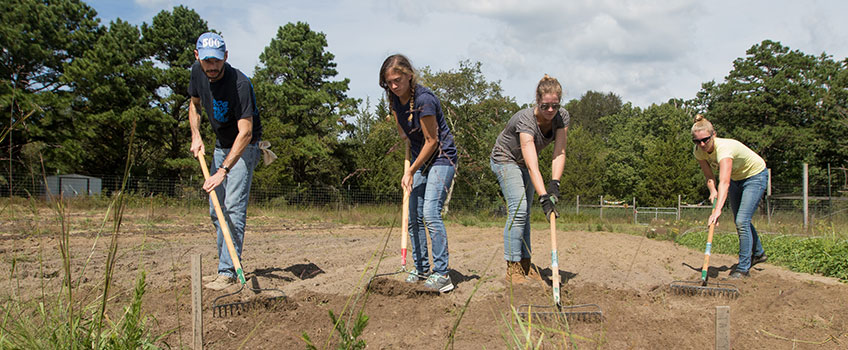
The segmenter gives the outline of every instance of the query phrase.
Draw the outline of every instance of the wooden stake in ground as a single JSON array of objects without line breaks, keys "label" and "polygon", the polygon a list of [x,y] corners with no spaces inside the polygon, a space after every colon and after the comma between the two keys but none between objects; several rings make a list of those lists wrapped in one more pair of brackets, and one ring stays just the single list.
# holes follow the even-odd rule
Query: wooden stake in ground
[{"label": "wooden stake in ground", "polygon": [[730,306],[715,306],[715,350],[727,350],[731,349],[730,344]]},{"label": "wooden stake in ground", "polygon": [[193,332],[192,336],[193,342],[193,349],[198,350],[202,350],[203,340],[202,302],[201,267],[201,259],[200,254],[191,254],[191,272],[192,304],[192,316]]}]

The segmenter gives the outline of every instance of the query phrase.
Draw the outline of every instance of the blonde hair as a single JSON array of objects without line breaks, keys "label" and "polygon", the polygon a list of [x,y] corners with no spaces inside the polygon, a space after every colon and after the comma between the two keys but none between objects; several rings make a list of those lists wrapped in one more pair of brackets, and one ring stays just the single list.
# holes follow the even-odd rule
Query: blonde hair
[{"label": "blonde hair", "polygon": [[556,94],[559,100],[561,101],[562,95],[562,88],[558,80],[546,74],[539,82],[537,86],[536,93],[536,100],[537,104],[541,101],[543,94]]},{"label": "blonde hair", "polygon": [[693,127],[691,129],[692,134],[699,131],[708,131],[711,135],[715,133],[714,127],[710,121],[706,119],[701,113],[695,115]]},{"label": "blonde hair", "polygon": [[390,56],[384,60],[379,73],[379,84],[385,91],[389,106],[390,111],[397,112],[393,110],[391,98],[394,94],[390,89],[385,77],[389,71],[395,71],[412,76],[409,83],[410,87],[410,106],[408,119],[411,123],[413,117],[414,105],[415,88],[418,82],[417,74],[409,59],[403,55],[399,54],[395,54]]}]

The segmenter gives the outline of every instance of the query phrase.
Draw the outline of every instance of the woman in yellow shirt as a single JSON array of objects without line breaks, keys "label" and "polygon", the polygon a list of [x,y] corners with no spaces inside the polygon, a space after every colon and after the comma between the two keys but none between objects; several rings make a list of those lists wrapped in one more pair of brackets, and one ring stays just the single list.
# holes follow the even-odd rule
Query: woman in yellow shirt
[{"label": "woman in yellow shirt", "polygon": [[[751,221],[754,213],[765,191],[768,180],[768,174],[764,160],[749,148],[737,140],[717,137],[712,124],[699,113],[691,129],[695,148],[693,153],[706,179],[706,184],[710,192],[710,202],[716,202],[707,224],[716,224],[726,201],[729,200],[734,215],[739,241],[739,261],[736,267],[730,274],[730,278],[736,279],[748,277],[750,268],[755,264],[766,261],[767,257],[761,243],[757,232]],[[716,187],[714,171],[718,171],[719,183]]]}]

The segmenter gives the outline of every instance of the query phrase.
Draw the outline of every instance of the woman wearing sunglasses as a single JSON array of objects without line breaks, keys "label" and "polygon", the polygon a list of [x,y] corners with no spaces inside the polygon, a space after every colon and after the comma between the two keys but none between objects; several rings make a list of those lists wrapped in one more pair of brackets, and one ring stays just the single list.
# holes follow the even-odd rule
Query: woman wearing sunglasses
[{"label": "woman wearing sunglasses", "polygon": [[[404,172],[401,181],[402,188],[409,193],[409,235],[412,242],[412,253],[416,269],[408,275],[406,281],[412,283],[425,280],[425,287],[443,292],[451,291],[454,287],[448,274],[449,260],[447,233],[441,216],[441,212],[453,179],[458,158],[452,134],[446,122],[438,98],[427,88],[417,83],[417,76],[411,63],[405,56],[397,54],[388,57],[382,64],[379,74],[379,85],[385,90],[392,115],[396,122],[400,136],[406,141],[411,163],[409,169]],[[433,257],[433,269],[431,275],[430,268],[426,231],[429,231]]]},{"label": "woman wearing sunglasses", "polygon": [[[531,263],[530,224],[530,205],[536,192],[547,217],[552,214],[559,216],[554,207],[559,195],[559,183],[565,164],[565,152],[567,133],[570,117],[567,111],[561,107],[562,87],[556,79],[545,75],[537,85],[536,94],[536,106],[518,111],[507,123],[505,128],[499,135],[490,156],[490,166],[497,177],[507,204],[508,215],[503,234],[504,240],[504,257],[507,263],[506,281],[513,284],[520,284],[529,280],[542,281],[541,275]],[[543,177],[539,169],[539,152],[551,143],[554,143],[551,179],[546,190]]]},{"label": "woman wearing sunglasses", "polygon": [[[730,274],[730,278],[737,279],[748,277],[750,268],[755,264],[766,261],[767,257],[752,222],[752,217],[765,191],[768,180],[768,174],[764,160],[749,148],[737,140],[717,137],[712,124],[700,114],[697,114],[691,130],[695,146],[694,154],[706,179],[706,184],[710,192],[709,201],[716,203],[708,221],[708,225],[717,224],[725,202],[729,200],[734,215],[739,241],[739,261],[735,269]],[[716,187],[714,171],[718,171],[719,183]]]}]

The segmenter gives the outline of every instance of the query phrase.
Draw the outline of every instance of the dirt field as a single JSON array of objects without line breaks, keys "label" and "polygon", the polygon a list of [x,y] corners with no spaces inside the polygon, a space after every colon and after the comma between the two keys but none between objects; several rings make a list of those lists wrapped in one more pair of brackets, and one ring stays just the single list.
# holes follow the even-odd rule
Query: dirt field
[{"label": "dirt field", "polygon": [[[361,338],[373,349],[444,349],[464,304],[472,297],[453,338],[455,349],[509,349],[510,304],[551,304],[551,287],[542,284],[512,288],[503,281],[502,229],[448,225],[451,275],[457,289],[442,295],[415,292],[399,282],[404,276],[396,275],[377,279],[366,300],[362,291],[373,270],[363,274],[371,257],[384,243],[390,228],[346,226],[324,223],[303,223],[284,218],[267,216],[260,210],[251,208],[243,257],[246,274],[264,288],[280,288],[288,297],[272,309],[258,310],[227,318],[213,317],[212,302],[221,292],[203,291],[204,349],[305,349],[301,334],[306,332],[320,348],[338,342],[327,310],[340,314],[346,303],[365,304],[364,312],[370,319]],[[682,296],[669,293],[668,284],[675,280],[697,280],[704,254],[669,242],[616,233],[558,231],[559,264],[564,305],[595,303],[603,309],[603,322],[569,324],[574,337],[547,333],[545,348],[561,348],[564,342],[582,349],[709,349],[715,346],[715,306],[728,305],[731,311],[731,346],[738,349],[848,349],[848,286],[829,278],[797,273],[766,263],[755,266],[750,279],[734,282],[741,292],[740,299]],[[156,320],[150,323],[154,334],[172,331],[161,345],[173,348],[191,348],[190,255],[200,253],[205,275],[214,273],[217,263],[214,247],[214,233],[207,217],[174,213],[128,213],[120,238],[114,294],[118,306],[128,301],[140,267],[147,271],[148,286],[143,307]],[[46,209],[38,217],[21,215],[0,224],[0,270],[10,271],[13,257],[17,264],[12,278],[2,278],[0,297],[33,298],[41,295],[42,280],[51,291],[57,290],[62,273],[55,235],[32,235],[28,232],[56,225],[55,215]],[[90,298],[102,279],[108,237],[94,238],[103,213],[71,213],[72,273],[79,275],[86,258],[96,245],[78,294]],[[550,276],[550,232],[542,227],[533,231],[534,261]],[[378,272],[391,272],[399,269],[399,230],[394,230]],[[736,260],[735,256],[713,255],[710,274],[716,282],[726,277]],[[244,291],[243,298],[262,298],[248,291]]]}]

